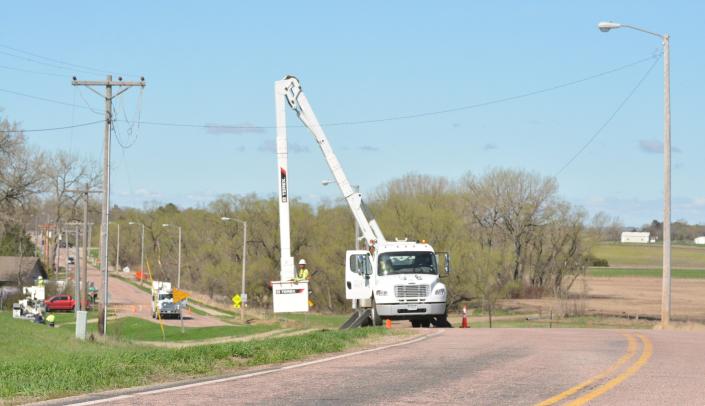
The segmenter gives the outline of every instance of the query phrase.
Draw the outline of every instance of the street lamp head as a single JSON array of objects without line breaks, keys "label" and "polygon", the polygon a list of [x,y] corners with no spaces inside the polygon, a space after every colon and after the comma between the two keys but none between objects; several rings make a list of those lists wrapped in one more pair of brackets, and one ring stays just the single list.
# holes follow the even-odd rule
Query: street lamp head
[{"label": "street lamp head", "polygon": [[336,183],[336,181],[332,180],[325,180],[321,181],[321,183],[323,186],[326,186],[333,183]]},{"label": "street lamp head", "polygon": [[621,28],[622,26],[621,24],[612,22],[599,22],[598,25],[599,30],[603,32],[607,32],[613,29]]}]

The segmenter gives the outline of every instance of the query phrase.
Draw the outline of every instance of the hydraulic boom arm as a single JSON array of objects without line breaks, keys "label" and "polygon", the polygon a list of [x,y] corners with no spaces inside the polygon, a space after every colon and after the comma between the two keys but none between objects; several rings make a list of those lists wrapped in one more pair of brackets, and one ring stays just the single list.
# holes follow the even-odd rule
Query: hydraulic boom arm
[{"label": "hydraulic boom arm", "polygon": [[276,123],[277,127],[277,153],[279,169],[279,201],[281,252],[282,267],[281,272],[282,280],[290,279],[293,275],[293,259],[290,252],[288,179],[288,161],[285,102],[295,111],[302,122],[310,131],[319,145],[333,176],[349,206],[367,244],[371,246],[378,242],[386,241],[376,221],[362,199],[361,194],[354,191],[345,174],[301,87],[298,78],[291,76],[287,76],[283,79],[275,82]]}]

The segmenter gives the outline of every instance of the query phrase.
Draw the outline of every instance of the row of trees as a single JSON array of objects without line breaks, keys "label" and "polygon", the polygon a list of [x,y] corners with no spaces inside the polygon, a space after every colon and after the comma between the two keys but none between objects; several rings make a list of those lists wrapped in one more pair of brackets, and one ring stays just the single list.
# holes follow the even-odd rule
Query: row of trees
[{"label": "row of trees", "polygon": [[[438,251],[450,251],[453,258],[453,271],[448,280],[452,304],[473,300],[491,304],[500,297],[565,292],[588,265],[590,247],[600,236],[602,229],[598,220],[595,227],[587,227],[586,213],[560,198],[555,180],[523,171],[496,169],[481,176],[467,175],[456,181],[445,178],[411,174],[383,185],[371,196],[370,206],[388,239],[398,238],[427,239]],[[279,266],[278,208],[276,199],[246,196],[226,195],[218,198],[205,208],[180,210],[172,204],[151,207],[144,210],[113,208],[110,219],[121,224],[120,265],[134,267],[140,263],[140,223],[145,225],[145,254],[155,279],[175,280],[177,268],[177,232],[163,223],[182,226],[182,286],[224,299],[239,291],[243,229],[239,223],[220,221],[221,216],[237,218],[248,221],[248,295],[255,304],[266,305],[271,300],[267,282],[278,278]],[[292,235],[292,251],[296,258],[306,258],[312,273],[313,298],[319,307],[333,311],[343,309],[346,304],[343,271],[345,251],[353,245],[353,219],[346,205],[331,203],[314,206],[296,200],[291,203]],[[116,240],[113,228],[110,258],[115,259]]]},{"label": "row of trees", "polygon": [[[367,200],[388,239],[399,238],[426,239],[439,251],[449,251],[453,258],[453,272],[447,280],[453,304],[476,299],[490,305],[500,297],[565,292],[588,265],[590,245],[615,231],[617,223],[603,215],[597,215],[589,226],[586,213],[559,197],[556,180],[520,170],[494,169],[480,176],[468,174],[459,179],[413,174],[383,184]],[[268,282],[278,278],[279,259],[278,212],[277,199],[246,195],[223,195],[204,208],[180,209],[172,204],[150,206],[143,209],[113,207],[110,220],[121,224],[120,265],[137,268],[140,262],[140,224],[145,224],[145,255],[155,279],[176,281],[178,244],[176,229],[161,226],[168,223],[182,227],[182,288],[204,292],[212,297],[228,297],[239,290],[243,233],[239,223],[220,221],[223,215],[248,221],[248,292],[251,302],[264,306],[271,300]],[[3,119],[0,123],[0,231],[3,241],[22,241],[34,223],[64,224],[81,220],[80,195],[70,190],[97,186],[100,174],[96,164],[65,152],[46,153],[28,148],[19,127]],[[343,264],[345,251],[353,245],[353,219],[347,207],[340,202],[315,206],[299,201],[291,203],[292,233],[292,253],[298,258],[307,258],[312,272],[313,298],[320,309],[341,310],[345,305]],[[51,269],[56,251],[58,233],[53,233],[47,264]],[[109,257],[113,263],[117,246],[115,229],[112,225]],[[97,202],[90,202],[91,221],[98,224],[99,212]],[[3,243],[0,247],[8,247],[5,255],[16,255],[17,244]],[[98,225],[93,229],[93,246],[98,246]]]},{"label": "row of trees", "polygon": [[[693,242],[696,237],[705,236],[705,225],[695,224],[693,225],[689,224],[684,220],[679,220],[671,223],[671,238],[675,241]],[[650,224],[645,225],[641,227],[640,231],[650,232],[652,236],[656,236],[661,241],[663,234],[663,222],[654,219]]]},{"label": "row of trees", "polygon": [[[46,152],[29,146],[19,125],[0,116],[0,255],[21,255],[26,256],[34,254],[34,246],[27,236],[27,230],[36,230],[40,224],[63,224],[74,221],[82,221],[80,206],[81,196],[70,190],[96,186],[100,178],[100,173],[95,162],[64,151]],[[53,268],[58,240],[58,235],[55,231],[47,241],[49,256],[45,263],[49,268]]]}]

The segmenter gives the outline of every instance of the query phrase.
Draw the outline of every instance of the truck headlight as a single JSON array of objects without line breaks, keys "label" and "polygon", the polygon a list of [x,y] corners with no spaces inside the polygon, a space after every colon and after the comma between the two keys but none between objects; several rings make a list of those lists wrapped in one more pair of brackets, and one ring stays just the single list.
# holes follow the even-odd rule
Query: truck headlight
[{"label": "truck headlight", "polygon": [[438,296],[442,296],[446,294],[446,292],[445,288],[440,288],[434,292],[434,295]]},{"label": "truck headlight", "polygon": [[375,293],[376,296],[387,296],[388,294],[389,293],[385,290],[376,290]]}]

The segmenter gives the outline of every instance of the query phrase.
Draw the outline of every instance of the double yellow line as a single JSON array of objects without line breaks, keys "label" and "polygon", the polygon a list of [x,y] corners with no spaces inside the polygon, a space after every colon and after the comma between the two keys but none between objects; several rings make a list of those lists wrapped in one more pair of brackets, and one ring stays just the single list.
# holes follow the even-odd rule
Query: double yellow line
[{"label": "double yellow line", "polygon": [[[641,354],[637,360],[622,372],[613,378],[567,403],[568,406],[580,406],[600,396],[609,391],[633,375],[648,362],[653,352],[653,347],[651,342],[648,338],[641,334],[636,335],[643,344]],[[603,381],[617,371],[625,364],[629,362],[636,354],[638,350],[637,341],[634,334],[628,333],[623,335],[628,339],[628,345],[627,352],[608,368],[596,375],[556,395],[537,404],[537,406],[546,406],[553,405],[576,394],[598,382]]]}]

